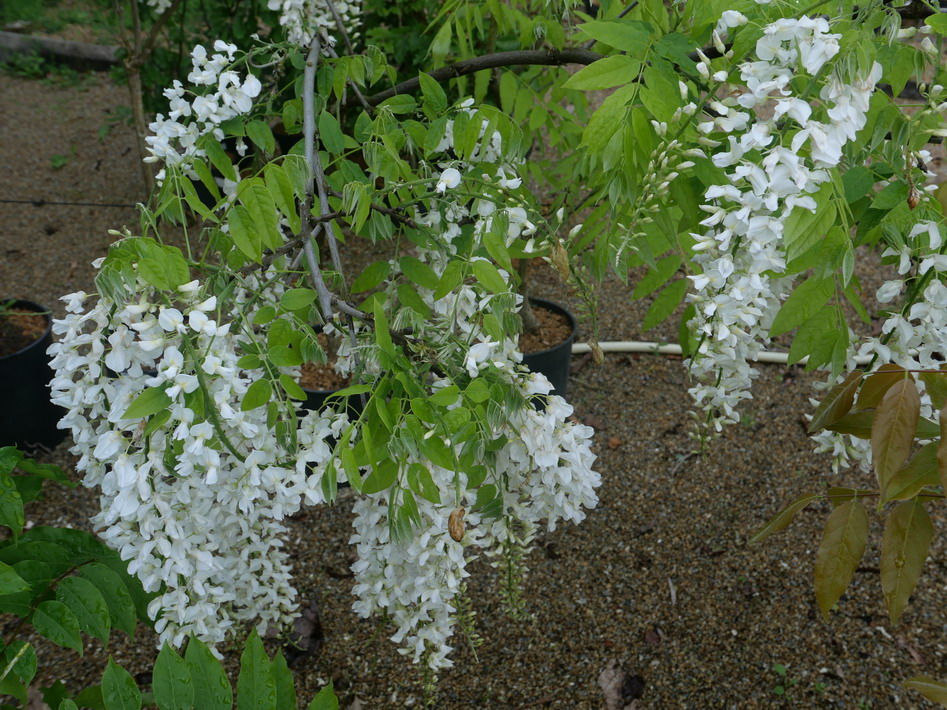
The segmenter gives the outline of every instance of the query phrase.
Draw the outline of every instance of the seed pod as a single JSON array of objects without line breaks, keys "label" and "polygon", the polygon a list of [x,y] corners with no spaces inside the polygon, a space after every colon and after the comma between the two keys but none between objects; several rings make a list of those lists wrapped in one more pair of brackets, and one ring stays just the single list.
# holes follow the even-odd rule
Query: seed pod
[{"label": "seed pod", "polygon": [[465,509],[462,507],[455,510],[450,514],[448,522],[448,531],[451,537],[454,541],[461,542],[465,533],[465,527],[463,519],[465,514]]},{"label": "seed pod", "polygon": [[920,193],[916,188],[912,186],[909,191],[907,198],[907,203],[910,209],[913,210],[917,207],[920,201]]}]

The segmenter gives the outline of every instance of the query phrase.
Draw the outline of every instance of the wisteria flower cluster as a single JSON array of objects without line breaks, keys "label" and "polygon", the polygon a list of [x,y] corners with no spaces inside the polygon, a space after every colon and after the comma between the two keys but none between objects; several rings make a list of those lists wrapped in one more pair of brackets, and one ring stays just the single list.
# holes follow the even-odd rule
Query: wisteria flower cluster
[{"label": "wisteria flower cluster", "polygon": [[[791,82],[799,71],[816,78],[839,50],[839,35],[830,33],[825,18],[784,18],[768,26],[756,44],[756,59],[742,65],[740,76],[746,87],[745,93],[709,103],[716,116],[698,126],[706,136],[726,135],[729,150],[713,155],[714,165],[727,171],[728,183],[709,187],[705,193],[707,217],[700,223],[709,230],[696,236],[694,260],[703,272],[691,277],[695,292],[688,298],[696,306],[696,315],[691,324],[699,340],[697,352],[688,365],[699,382],[689,391],[719,431],[724,422],[740,420],[737,410],[740,401],[750,397],[750,384],[758,373],[746,360],[753,360],[768,341],[769,329],[782,301],[792,288],[793,278],[786,275],[785,224],[794,209],[815,211],[819,207],[812,195],[830,178],[828,170],[840,163],[843,147],[865,124],[870,96],[882,72],[876,62],[868,73],[845,82],[836,71],[824,84],[818,96],[829,120],[816,121],[813,104],[804,96],[792,95]],[[760,160],[749,158],[758,152]]]},{"label": "wisteria flower cluster", "polygon": [[[280,11],[279,23],[287,30],[288,40],[295,45],[306,47],[311,43],[316,33],[323,32],[330,43],[334,43],[337,32],[336,17],[328,0],[268,0],[267,9]],[[333,0],[334,10],[347,32],[351,32],[356,25],[360,9],[360,0]]]},{"label": "wisteria flower cluster", "polygon": [[[254,100],[261,92],[261,82],[250,72],[243,78],[233,68],[238,50],[237,46],[218,40],[214,44],[215,53],[209,56],[206,47],[197,45],[191,53],[192,69],[187,78],[198,91],[190,91],[178,80],[174,80],[172,87],[165,90],[163,95],[170,101],[170,110],[167,117],[159,113],[149,127],[154,135],[145,138],[150,154],[144,161],[161,163],[166,167],[174,167],[190,175],[190,166],[194,159],[205,157],[207,152],[197,144],[204,135],[211,135],[218,140],[224,140],[224,133],[220,126],[223,122],[250,112]],[[161,183],[166,173],[163,167],[155,178]]]},{"label": "wisteria flower cluster", "polygon": [[[254,309],[238,307],[248,294],[240,291],[232,304],[226,306],[194,280],[177,286],[172,300],[139,276],[118,302],[107,296],[91,297],[81,292],[64,297],[69,314],[53,326],[61,341],[52,345],[53,401],[68,410],[59,426],[70,429],[86,486],[99,488],[102,510],[93,520],[103,540],[129,562],[129,571],[140,578],[146,591],[160,592],[148,608],[161,640],[179,646],[190,633],[213,645],[221,642],[235,623],[253,620],[262,629],[288,620],[297,606],[286,555],[282,550],[283,520],[302,506],[324,500],[320,481],[306,472],[305,463],[323,463],[332,453],[325,441],[347,423],[343,414],[330,420],[312,412],[299,423],[300,461],[278,441],[264,407],[242,411],[241,401],[262,372],[238,366],[238,336],[247,337],[244,317]],[[261,282],[252,278],[246,286],[256,289]]]}]

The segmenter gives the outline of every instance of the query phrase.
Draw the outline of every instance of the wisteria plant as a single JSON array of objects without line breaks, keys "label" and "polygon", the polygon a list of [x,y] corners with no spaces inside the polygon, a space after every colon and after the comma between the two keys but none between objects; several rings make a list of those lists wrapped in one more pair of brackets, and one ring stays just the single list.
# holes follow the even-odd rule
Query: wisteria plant
[{"label": "wisteria plant", "polygon": [[[940,49],[947,25],[936,3],[715,0],[603,2],[594,18],[570,0],[443,4],[430,22],[429,70],[403,80],[359,25],[359,4],[337,0],[269,0],[279,27],[236,44],[213,37],[190,52],[191,71],[172,81],[146,142],[158,185],[135,231],[125,230],[97,266],[97,293],[66,296],[68,316],[55,324],[53,400],[64,407],[85,484],[100,490],[102,509],[94,523],[154,598],[147,610],[163,643],[179,647],[190,635],[213,646],[249,622],[261,631],[291,619],[297,604],[283,545],[284,519],[304,506],[332,503],[342,482],[355,489],[355,612],[388,618],[401,649],[432,672],[448,667],[455,625],[469,632],[465,581],[469,560],[482,555],[502,570],[504,601],[514,615],[525,608],[519,587],[538,526],[581,521],[598,500],[591,435],[543,376],[521,365],[519,263],[544,257],[579,294],[597,359],[594,286],[611,273],[627,283],[632,268],[647,267],[633,295],[656,295],[643,326],[678,317],[700,438],[721,430],[752,395],[753,361],[776,341],[788,347],[788,361],[827,371],[826,391],[811,420],[815,443],[841,466],[855,462],[876,472],[878,489],[836,487],[796,501],[756,537],[784,528],[796,511],[821,496],[835,503],[817,559],[816,594],[826,614],[851,580],[867,538],[866,498],[891,503],[882,553],[882,584],[895,622],[916,582],[933,532],[925,507],[943,497],[947,318],[947,248],[926,145],[947,135]],[[320,411],[303,412],[300,367],[329,360],[353,382]],[[885,318],[880,337],[865,335],[875,305],[861,290],[856,265],[876,254],[898,274],[873,295]],[[343,268],[365,244],[388,255],[351,275]],[[184,226],[183,248],[165,243],[166,224]],[[325,353],[312,326],[333,336],[334,351]],[[589,116],[585,93],[606,92]],[[909,104],[897,98],[909,86],[920,97]],[[176,4],[148,2],[159,12],[172,13]]]}]

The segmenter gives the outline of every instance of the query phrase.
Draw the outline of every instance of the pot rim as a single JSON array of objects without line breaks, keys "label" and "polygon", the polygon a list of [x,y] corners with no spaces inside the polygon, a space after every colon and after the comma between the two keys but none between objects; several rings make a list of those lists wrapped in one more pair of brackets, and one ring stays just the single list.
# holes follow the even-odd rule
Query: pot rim
[{"label": "pot rim", "polygon": [[564,346],[571,346],[574,342],[577,331],[577,322],[573,314],[566,308],[558,303],[541,298],[530,297],[531,304],[537,305],[546,310],[563,315],[567,318],[571,327],[571,331],[569,337],[565,340],[544,350],[534,351],[522,354],[529,357],[544,355],[560,349]]},{"label": "pot rim", "polygon": [[4,355],[0,355],[0,361],[10,359],[22,354],[34,348],[51,334],[52,326],[52,319],[49,310],[34,302],[23,299],[14,299],[13,308],[21,308],[34,311],[42,315],[46,320],[46,327],[42,335],[24,347],[17,351]]}]

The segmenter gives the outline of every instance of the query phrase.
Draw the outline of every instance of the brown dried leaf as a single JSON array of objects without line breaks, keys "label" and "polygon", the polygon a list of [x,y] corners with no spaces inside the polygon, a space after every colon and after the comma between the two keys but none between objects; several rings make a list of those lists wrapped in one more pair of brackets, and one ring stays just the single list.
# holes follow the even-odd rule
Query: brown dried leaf
[{"label": "brown dried leaf", "polygon": [[856,498],[840,505],[831,513],[826,523],[821,543],[817,552],[815,570],[815,590],[818,603],[825,619],[828,619],[829,612],[850,584],[866,547],[868,532],[868,517],[860,501]]},{"label": "brown dried leaf", "polygon": [[462,542],[465,531],[464,519],[465,509],[462,507],[455,510],[450,514],[448,522],[448,531],[452,539],[457,542]]},{"label": "brown dried leaf", "polygon": [[792,521],[796,514],[807,506],[813,501],[821,497],[821,494],[803,494],[783,509],[775,516],[771,519],[749,540],[749,544],[755,544],[764,540],[773,534],[780,531],[788,526]]},{"label": "brown dried leaf", "polygon": [[882,492],[882,502],[893,500],[909,500],[919,493],[924,486],[935,486],[941,481],[938,473],[937,450],[937,442],[932,442],[921,448],[914,457],[890,478]]},{"label": "brown dried leaf", "polygon": [[896,624],[920,576],[933,535],[933,525],[923,503],[916,499],[899,505],[889,514],[884,531],[880,563],[881,583],[892,623]]},{"label": "brown dried leaf", "polygon": [[893,363],[887,363],[878,368],[876,372],[866,377],[858,393],[856,404],[856,409],[872,409],[878,406],[888,389],[904,376],[904,368]]},{"label": "brown dried leaf", "polygon": [[873,462],[881,489],[885,488],[888,480],[902,465],[908,457],[914,442],[915,431],[920,415],[920,397],[913,379],[905,378],[892,385],[877,408],[872,427],[871,446]]},{"label": "brown dried leaf", "polygon": [[817,408],[810,423],[809,428],[810,433],[814,433],[836,422],[849,412],[853,404],[856,391],[863,375],[861,371],[851,372],[844,381],[831,388]]},{"label": "brown dried leaf", "polygon": [[931,701],[937,703],[943,707],[947,707],[947,684],[936,680],[928,676],[916,676],[904,681],[903,685],[908,688],[915,690]]}]

